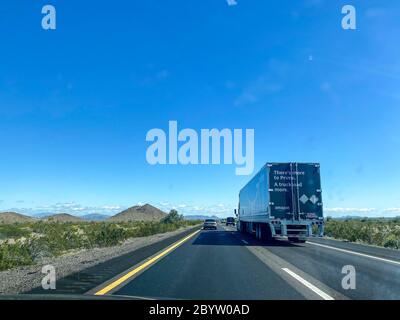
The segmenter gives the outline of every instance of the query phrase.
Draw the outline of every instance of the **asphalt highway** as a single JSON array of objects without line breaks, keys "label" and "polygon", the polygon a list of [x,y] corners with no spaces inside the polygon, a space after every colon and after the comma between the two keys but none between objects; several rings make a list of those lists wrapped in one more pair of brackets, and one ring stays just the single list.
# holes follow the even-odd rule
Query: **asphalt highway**
[{"label": "asphalt highway", "polygon": [[237,232],[235,228],[219,225],[217,230],[198,230],[184,236],[180,239],[139,262],[135,262],[131,267],[88,291],[88,294],[171,299],[258,299],[262,300],[283,299],[336,300],[347,299],[400,299],[400,255],[398,251],[332,240],[313,238],[303,244],[293,244],[283,241],[276,241],[271,244],[262,243],[249,235]]}]

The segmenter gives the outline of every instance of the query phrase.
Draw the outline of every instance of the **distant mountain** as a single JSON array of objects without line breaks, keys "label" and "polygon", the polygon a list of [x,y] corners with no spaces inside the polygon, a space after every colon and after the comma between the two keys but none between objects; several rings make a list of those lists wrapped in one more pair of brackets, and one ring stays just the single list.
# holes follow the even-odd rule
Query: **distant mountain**
[{"label": "distant mountain", "polygon": [[349,216],[334,217],[328,216],[325,218],[329,218],[333,220],[390,220],[399,219],[400,217],[400,216],[394,217],[373,216],[371,217],[359,216],[353,215],[355,216],[347,215]]},{"label": "distant mountain", "polygon": [[166,213],[155,207],[149,204],[146,204],[142,206],[134,206],[123,211],[107,219],[107,221],[123,222],[126,221],[158,221],[165,217]]},{"label": "distant mountain", "polygon": [[42,212],[38,213],[33,213],[29,215],[35,218],[40,218],[47,217],[55,214],[51,212]]},{"label": "distant mountain", "polygon": [[367,219],[367,217],[359,216],[356,215],[352,216],[353,215],[350,215],[346,216],[335,217],[332,219],[339,220],[356,220]]},{"label": "distant mountain", "polygon": [[81,222],[84,220],[79,217],[74,216],[69,214],[63,213],[59,214],[56,214],[48,216],[42,218],[42,220],[50,222]]},{"label": "distant mountain", "polygon": [[16,223],[31,222],[37,220],[33,218],[25,215],[24,215],[14,212],[1,212],[0,215],[0,224],[11,224]]},{"label": "distant mountain", "polygon": [[111,216],[101,214],[97,214],[96,213],[92,214],[87,214],[79,217],[82,219],[89,221],[103,221],[109,218]]},{"label": "distant mountain", "polygon": [[219,220],[220,218],[214,215],[213,216],[201,215],[188,215],[184,216],[184,219],[187,220],[200,220],[211,219],[215,219]]}]

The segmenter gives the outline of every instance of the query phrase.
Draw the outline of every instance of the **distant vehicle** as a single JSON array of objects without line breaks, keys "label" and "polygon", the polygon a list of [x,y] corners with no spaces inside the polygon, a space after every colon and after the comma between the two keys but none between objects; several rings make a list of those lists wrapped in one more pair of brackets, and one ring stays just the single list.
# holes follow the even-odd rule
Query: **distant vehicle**
[{"label": "distant vehicle", "polygon": [[216,230],[217,228],[217,223],[215,219],[207,219],[204,221],[203,228],[204,229],[212,229]]},{"label": "distant vehicle", "polygon": [[225,224],[226,223],[226,219],[221,219],[221,224]]},{"label": "distant vehicle", "polygon": [[320,165],[315,163],[267,163],[241,190],[239,194],[239,206],[236,214],[238,218],[237,227],[239,231],[253,234],[259,239],[268,241],[274,239],[285,239],[295,242],[305,242],[307,237],[312,236],[312,225],[318,225],[320,236],[323,232],[323,206],[321,192]]},{"label": "distant vehicle", "polygon": [[235,219],[232,217],[228,217],[226,220],[226,226],[230,226],[229,225],[235,226]]}]

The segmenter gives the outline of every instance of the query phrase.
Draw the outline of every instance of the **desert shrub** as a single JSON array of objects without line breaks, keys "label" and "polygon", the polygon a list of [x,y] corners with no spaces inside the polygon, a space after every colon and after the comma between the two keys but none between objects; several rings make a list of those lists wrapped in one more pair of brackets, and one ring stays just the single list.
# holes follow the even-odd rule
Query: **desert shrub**
[{"label": "desert shrub", "polygon": [[96,247],[94,246],[104,247],[116,245],[120,243],[127,238],[128,234],[126,230],[113,223],[102,222],[104,223],[93,224],[86,234],[88,241],[89,247]]},{"label": "desert shrub", "polygon": [[325,234],[334,238],[343,239],[354,242],[359,242],[367,244],[399,249],[400,233],[400,225],[397,220],[373,219],[347,220],[333,220],[326,221],[325,228]]},{"label": "desert shrub", "polygon": [[53,257],[61,255],[73,249],[80,249],[98,247],[104,247],[117,245],[129,238],[146,236],[175,230],[181,227],[195,225],[200,221],[186,221],[181,219],[181,216],[172,213],[167,220],[156,222],[67,222],[63,223],[47,221],[41,221],[24,224],[12,225],[0,225],[0,230],[6,239],[11,238],[17,239],[23,237],[23,240],[15,240],[15,243],[5,242],[0,245],[0,270],[5,270],[15,267],[33,264],[45,257]]},{"label": "desert shrub", "polygon": [[31,255],[28,244],[24,243],[15,243],[11,244],[7,242],[0,245],[0,271],[9,269],[15,267],[20,266],[31,265],[34,261]]},{"label": "desert shrub", "polygon": [[166,223],[176,223],[182,221],[183,221],[183,216],[178,214],[178,213],[175,209],[171,210],[167,216],[163,218],[161,222]]},{"label": "desert shrub", "polygon": [[400,249],[400,238],[395,235],[392,234],[392,235],[387,236],[384,241],[383,245],[385,248]]},{"label": "desert shrub", "polygon": [[27,226],[22,224],[18,224],[16,223],[14,224],[8,224],[0,225],[0,239],[4,239],[25,237],[29,236],[31,232]]}]

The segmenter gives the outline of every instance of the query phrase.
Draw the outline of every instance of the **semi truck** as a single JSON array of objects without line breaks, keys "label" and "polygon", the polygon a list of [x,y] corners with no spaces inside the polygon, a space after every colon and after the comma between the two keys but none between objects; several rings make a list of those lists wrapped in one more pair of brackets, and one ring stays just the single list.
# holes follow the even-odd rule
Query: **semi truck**
[{"label": "semi truck", "polygon": [[234,211],[238,219],[237,226],[238,231],[255,235],[259,240],[270,241],[274,239],[282,239],[294,242],[305,242],[307,238],[313,235],[313,225],[318,227],[320,236],[323,232],[323,209],[320,170],[320,165],[316,163],[267,163],[262,168],[240,191],[238,209]]}]

